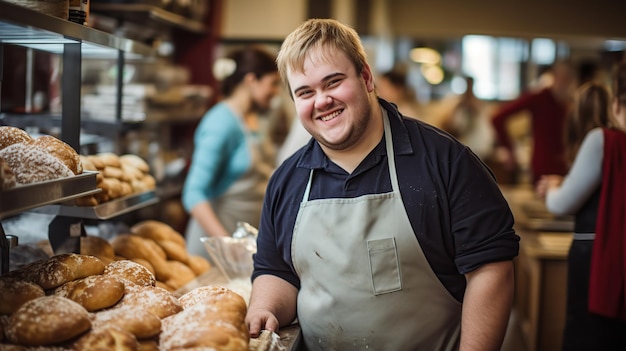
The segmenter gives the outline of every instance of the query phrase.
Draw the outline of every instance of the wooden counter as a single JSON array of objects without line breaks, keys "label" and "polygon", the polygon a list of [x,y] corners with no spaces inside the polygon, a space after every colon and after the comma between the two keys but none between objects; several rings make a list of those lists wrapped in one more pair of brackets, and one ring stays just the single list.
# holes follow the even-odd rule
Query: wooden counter
[{"label": "wooden counter", "polygon": [[548,213],[540,200],[536,198],[531,187],[518,187],[516,188],[503,188],[503,193],[507,199],[515,217],[515,228],[520,238],[520,254],[515,260],[515,269],[516,279],[514,309],[519,317],[522,332],[528,351],[560,350],[565,319],[567,276],[567,257],[572,238],[573,220],[566,217],[557,218]]}]

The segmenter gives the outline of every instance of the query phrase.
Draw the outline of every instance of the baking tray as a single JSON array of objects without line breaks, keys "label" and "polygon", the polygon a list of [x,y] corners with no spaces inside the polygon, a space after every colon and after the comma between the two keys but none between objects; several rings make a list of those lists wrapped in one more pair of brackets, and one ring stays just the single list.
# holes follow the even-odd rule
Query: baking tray
[{"label": "baking tray", "polygon": [[96,187],[96,176],[98,172],[89,172],[87,171],[79,175],[41,182],[17,186],[0,192],[0,218],[4,218],[27,210],[46,205],[73,199],[87,195],[96,193],[102,190]]},{"label": "baking tray", "polygon": [[54,204],[41,207],[34,209],[33,212],[76,218],[105,220],[155,204],[159,201],[154,190],[135,194],[105,202],[96,206],[80,206],[65,204]]}]

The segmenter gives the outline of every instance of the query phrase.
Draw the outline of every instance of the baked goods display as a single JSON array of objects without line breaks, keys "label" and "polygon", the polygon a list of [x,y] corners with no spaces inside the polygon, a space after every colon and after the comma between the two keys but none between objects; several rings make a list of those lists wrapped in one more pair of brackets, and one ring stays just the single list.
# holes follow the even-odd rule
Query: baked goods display
[{"label": "baked goods display", "polygon": [[186,251],[185,240],[181,234],[165,223],[154,220],[146,220],[137,223],[131,227],[129,233],[120,233],[110,241],[116,257],[132,260],[143,265],[148,269],[153,271],[156,279],[156,286],[172,291],[176,290],[210,269],[211,265],[204,257],[191,255]]},{"label": "baked goods display", "polygon": [[16,127],[0,126],[0,165],[0,191],[23,184],[29,184],[62,178],[81,174],[83,170],[79,154],[70,146],[64,142],[52,136],[47,135],[33,138],[24,131]]},{"label": "baked goods display", "polygon": [[105,202],[134,194],[141,193],[156,189],[156,180],[150,173],[150,169],[148,163],[138,156],[130,154],[118,156],[116,153],[106,152],[93,155],[80,155],[81,164],[85,170],[98,172],[96,179],[97,183],[96,186],[102,190],[101,192],[76,199],[76,204],[80,206],[96,206]]},{"label": "baked goods display", "polygon": [[[207,286],[196,288],[180,297],[155,285],[155,279],[146,267],[126,259],[97,264],[98,257],[78,254],[63,254],[11,271],[10,277],[0,277],[0,286],[0,345],[1,350],[104,350],[165,350],[169,351],[200,350],[249,350],[249,336],[244,320],[247,308],[244,298],[227,288],[215,286]],[[3,305],[5,301],[16,306],[9,308]]]}]

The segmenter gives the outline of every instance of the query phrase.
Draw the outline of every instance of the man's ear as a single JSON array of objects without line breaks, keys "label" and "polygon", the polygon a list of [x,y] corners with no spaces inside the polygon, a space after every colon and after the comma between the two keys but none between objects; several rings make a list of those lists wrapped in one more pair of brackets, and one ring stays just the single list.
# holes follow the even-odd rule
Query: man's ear
[{"label": "man's ear", "polygon": [[372,93],[371,92],[375,91],[375,89],[374,78],[370,67],[366,62],[365,64],[361,71],[361,77],[363,78],[367,88],[368,92]]}]

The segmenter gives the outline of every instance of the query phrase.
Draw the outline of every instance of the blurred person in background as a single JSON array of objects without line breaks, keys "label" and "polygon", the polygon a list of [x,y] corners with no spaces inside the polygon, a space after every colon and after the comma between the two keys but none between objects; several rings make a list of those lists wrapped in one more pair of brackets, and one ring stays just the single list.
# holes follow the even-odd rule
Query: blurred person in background
[{"label": "blurred person in background", "polygon": [[191,215],[186,232],[187,248],[190,253],[206,256],[206,251],[199,239],[204,236],[226,237],[232,234],[236,228],[237,221],[244,221],[258,228],[264,193],[267,183],[274,166],[273,160],[263,159],[260,150],[263,135],[259,129],[258,115],[271,107],[273,98],[279,93],[280,81],[275,62],[275,56],[258,47],[250,46],[232,53],[226,58],[218,59],[214,65],[214,74],[221,84],[221,92],[223,99],[211,108],[203,117],[195,132],[194,139],[194,150],[189,171],[184,184],[182,195],[182,201],[185,208]]},{"label": "blurred person in background", "polygon": [[507,121],[516,114],[523,111],[530,113],[531,121],[531,133],[533,142],[530,163],[531,180],[534,185],[543,174],[552,174],[565,175],[568,169],[564,158],[563,132],[567,115],[571,107],[575,85],[575,72],[570,62],[564,61],[558,61],[551,68],[550,83],[545,88],[525,92],[518,98],[499,107],[492,116],[492,122],[496,132],[496,142],[504,149],[504,166],[511,172],[515,173],[519,171],[519,166],[515,152],[515,146],[507,129]]},{"label": "blurred person in background", "polygon": [[[568,120],[565,137],[567,153],[571,168],[567,176],[553,175],[543,175],[536,186],[537,195],[545,198],[547,209],[556,215],[575,215],[574,237],[568,255],[568,264],[566,318],[562,345],[564,350],[626,350],[626,308],[624,301],[625,274],[624,269],[624,234],[626,230],[624,209],[626,192],[624,187],[626,156],[626,65],[622,65],[616,74],[613,98],[604,85],[592,82],[583,85],[578,92],[576,109]],[[610,118],[611,108],[616,118]]]},{"label": "blurred person in background", "polygon": [[490,117],[483,102],[475,96],[473,91],[474,81],[473,77],[465,76],[464,80],[466,84],[466,88],[464,93],[454,100],[452,109],[444,118],[442,124],[442,129],[446,130],[464,144],[468,146],[477,156],[484,160],[490,157],[494,150],[495,134],[491,123],[489,119]]}]

